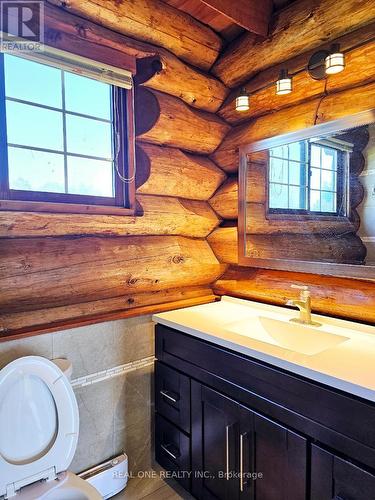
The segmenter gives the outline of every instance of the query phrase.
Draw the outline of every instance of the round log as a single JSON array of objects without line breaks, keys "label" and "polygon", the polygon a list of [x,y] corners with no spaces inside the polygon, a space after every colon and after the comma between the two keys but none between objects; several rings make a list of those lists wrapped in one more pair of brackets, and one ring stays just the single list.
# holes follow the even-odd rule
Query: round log
[{"label": "round log", "polygon": [[[127,294],[111,298],[81,303],[36,310],[32,311],[0,314],[0,325],[1,337],[8,339],[15,334],[19,338],[22,333],[38,333],[62,330],[85,324],[91,324],[143,314],[151,314],[166,309],[175,307],[173,303],[183,301],[182,307],[187,307],[214,300],[211,288],[207,286],[196,286],[162,290],[135,294]],[[147,307],[147,312],[143,309]]]},{"label": "round log", "polygon": [[[243,86],[251,94],[251,105],[248,111],[239,112],[235,110],[234,99],[238,93],[238,89],[234,90],[228,97],[218,114],[228,122],[233,125],[241,123],[255,117],[279,110],[283,108],[298,104],[306,100],[323,95],[325,90],[329,93],[335,92],[373,81],[375,70],[375,43],[373,39],[373,35],[375,28],[375,22],[352,33],[347,34],[334,41],[340,44],[340,48],[345,51],[346,65],[345,71],[325,80],[318,81],[311,78],[305,68],[310,56],[318,50],[326,50],[330,49],[330,43],[326,43],[306,53],[301,54],[285,62],[276,65],[262,71]],[[276,95],[274,82],[278,79],[280,70],[287,67],[290,74],[298,73],[293,78],[293,91],[289,94],[282,96]]]},{"label": "round log", "polygon": [[148,87],[179,97],[193,107],[212,112],[216,112],[223,102],[229,91],[219,80],[183,62],[170,52],[162,48],[142,42],[113,31],[46,3],[44,15],[45,35],[45,43],[56,48],[112,65],[116,60],[116,66],[136,71],[135,81],[143,84]]},{"label": "round log", "polygon": [[260,117],[242,125],[237,126],[230,131],[219,147],[211,157],[218,166],[229,173],[237,171],[238,167],[238,147],[253,142],[278,135],[303,129],[321,123],[370,109],[373,105],[373,100],[375,89],[375,82],[363,86],[328,95],[323,99],[316,99]]},{"label": "round log", "polygon": [[237,227],[233,226],[231,227],[219,227],[208,236],[207,240],[218,260],[223,263],[232,264],[238,264],[238,240]]},{"label": "round log", "polygon": [[[284,233],[282,234],[247,234],[247,244],[246,255],[253,258],[268,259],[299,260],[315,262],[319,261],[326,262],[354,264],[362,264],[366,256],[366,248],[359,237],[354,234],[346,234],[339,237],[333,236],[310,234],[294,234]],[[236,227],[217,228],[208,237],[208,241],[216,256],[220,262],[231,264],[238,264],[238,240]]]},{"label": "round log", "polygon": [[138,87],[136,93],[136,133],[139,139],[145,142],[176,147],[192,152],[207,154],[212,153],[222,141],[230,127],[224,121],[213,114],[192,109],[179,99],[160,92]]},{"label": "round log", "polygon": [[353,176],[359,176],[363,170],[365,166],[365,159],[362,153],[362,152],[357,151],[353,151],[350,156],[350,174]]},{"label": "round log", "polygon": [[0,240],[0,289],[6,291],[0,295],[0,312],[5,313],[26,311],[86,302],[131,294],[163,290],[180,287],[205,285],[213,282],[224,270],[215,257],[207,242],[203,240],[171,236],[138,236],[140,237],[110,238],[92,237],[70,238],[40,238]]},{"label": "round log", "polygon": [[120,2],[113,0],[67,0],[48,0],[49,2],[115,31],[166,48],[182,59],[194,65],[206,70],[210,68],[218,56],[222,43],[220,37],[212,30],[189,15],[159,0],[124,0]]},{"label": "round log", "polygon": [[226,174],[211,161],[207,157],[189,154],[175,148],[163,147],[145,143],[138,143],[137,152],[137,174],[136,178],[138,187],[137,192],[143,194],[150,194],[164,196],[175,196],[187,199],[202,200],[208,200],[214,193],[226,178]]},{"label": "round log", "polygon": [[280,305],[284,305],[288,299],[298,298],[298,291],[290,288],[291,284],[308,285],[311,291],[312,299],[312,308],[314,312],[342,317],[348,319],[375,324],[375,281],[360,280],[291,272],[240,267],[235,266],[228,269],[225,273],[214,285],[214,293],[221,295],[232,295],[243,298]]},{"label": "round log", "polygon": [[143,210],[143,215],[134,217],[110,215],[76,214],[65,214],[34,212],[14,212],[0,211],[0,238],[38,237],[75,236],[87,235],[109,237],[144,235],[177,235],[201,238],[206,236],[220,223],[219,219],[208,203],[202,201],[186,200],[164,196],[137,195],[137,200]]},{"label": "round log", "polygon": [[215,194],[209,201],[210,204],[215,211],[224,219],[237,219],[238,215],[238,182],[237,177],[231,177],[219,188]]},{"label": "round log", "polygon": [[293,260],[313,262],[319,265],[319,262],[323,262],[345,264],[363,264],[365,260],[367,251],[365,246],[359,237],[353,233],[337,235],[323,235],[311,233],[299,234],[282,233],[282,234],[263,235],[257,234],[247,234],[246,243],[246,255],[250,257],[264,259],[280,259],[286,261]]},{"label": "round log", "polygon": [[361,182],[359,178],[356,176],[351,176],[349,181],[350,183],[350,207],[353,209],[357,208],[363,201],[365,196],[365,192],[364,187]]},{"label": "round log", "polygon": [[314,218],[307,218],[303,215],[299,220],[296,214],[293,219],[280,219],[282,218],[273,219],[266,216],[266,211],[265,202],[261,203],[255,203],[249,202],[246,207],[246,232],[258,235],[262,234],[267,235],[274,235],[286,233],[299,234],[308,234],[327,235],[331,237],[349,233],[355,233],[359,230],[360,222],[358,216],[353,212],[349,220],[341,217],[336,220],[327,220],[318,217]]},{"label": "round log", "polygon": [[156,90],[164,92],[179,98],[192,107],[215,113],[223,103],[229,92],[222,82],[212,76],[199,71],[180,60],[172,54],[163,49],[155,47],[158,55],[137,60],[137,69],[136,82],[146,87]]},{"label": "round log", "polygon": [[322,40],[329,42],[342,35],[374,21],[374,10],[373,3],[369,0],[349,0],[340,3],[335,0],[302,0],[291,4],[277,13],[273,21],[270,36],[265,40],[260,39],[251,33],[246,33],[241,40],[233,42],[215,64],[212,72],[218,77],[229,87],[239,86],[254,75],[265,69],[318,46]]}]

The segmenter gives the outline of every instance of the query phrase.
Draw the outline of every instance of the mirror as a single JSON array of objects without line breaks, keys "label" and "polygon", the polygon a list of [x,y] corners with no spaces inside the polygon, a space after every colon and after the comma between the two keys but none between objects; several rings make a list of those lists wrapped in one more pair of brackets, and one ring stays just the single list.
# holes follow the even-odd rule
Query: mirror
[{"label": "mirror", "polygon": [[367,278],[375,278],[375,111],[369,111],[297,132],[265,140],[240,149],[239,252],[239,264],[257,267]]}]

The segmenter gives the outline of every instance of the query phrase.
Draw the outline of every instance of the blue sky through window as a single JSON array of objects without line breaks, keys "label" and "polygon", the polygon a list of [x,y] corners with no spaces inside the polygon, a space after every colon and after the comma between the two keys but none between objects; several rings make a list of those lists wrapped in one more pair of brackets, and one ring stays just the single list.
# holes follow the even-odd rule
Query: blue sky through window
[{"label": "blue sky through window", "polygon": [[114,197],[112,89],[110,85],[19,57],[5,54],[4,61],[9,179],[10,189]]}]

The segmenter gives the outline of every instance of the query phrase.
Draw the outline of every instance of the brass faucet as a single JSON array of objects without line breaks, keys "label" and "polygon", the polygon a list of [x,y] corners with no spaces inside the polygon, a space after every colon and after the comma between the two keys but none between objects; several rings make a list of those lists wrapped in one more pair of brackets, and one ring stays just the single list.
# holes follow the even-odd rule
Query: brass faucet
[{"label": "brass faucet", "polygon": [[300,313],[299,318],[293,318],[289,321],[306,325],[317,326],[321,326],[321,324],[317,322],[312,321],[311,316],[311,294],[307,286],[303,286],[291,284],[291,288],[296,288],[301,290],[299,300],[295,300],[291,299],[286,302],[286,305],[296,307],[299,309]]}]

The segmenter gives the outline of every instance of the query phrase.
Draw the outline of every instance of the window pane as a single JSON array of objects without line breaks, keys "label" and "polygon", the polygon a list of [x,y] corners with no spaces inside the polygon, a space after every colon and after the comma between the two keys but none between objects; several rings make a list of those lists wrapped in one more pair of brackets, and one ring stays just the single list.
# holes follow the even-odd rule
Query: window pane
[{"label": "window pane", "polygon": [[294,142],[296,143],[289,144],[289,159],[301,162],[305,162],[304,155],[304,142]]},{"label": "window pane", "polygon": [[321,173],[322,179],[322,189],[330,191],[336,191],[336,172],[332,171],[324,170],[323,169]]},{"label": "window pane", "polygon": [[320,191],[312,191],[314,190],[310,191],[310,210],[313,211],[321,211],[320,204]]},{"label": "window pane", "polygon": [[61,108],[62,104],[61,70],[54,68],[18,57],[4,54],[5,74],[5,87],[7,96],[50,106]]},{"label": "window pane", "polygon": [[67,139],[67,149],[69,153],[75,153],[83,155],[92,156],[109,159],[112,159],[112,126],[110,123],[106,123],[95,120],[70,115],[66,115]]},{"label": "window pane", "polygon": [[9,179],[10,189],[63,193],[64,191],[64,162],[63,155],[10,147],[8,148],[9,170]]},{"label": "window pane", "polygon": [[88,78],[66,72],[64,73],[65,83],[65,90],[66,110],[93,116],[104,119],[111,120],[111,86],[107,84]]},{"label": "window pane", "polygon": [[288,186],[277,184],[270,184],[269,201],[269,208],[288,208]]},{"label": "window pane", "polygon": [[322,192],[321,195],[321,211],[324,212],[334,212],[336,211],[335,202],[336,196],[334,193],[326,192]]},{"label": "window pane", "polygon": [[304,191],[303,187],[302,189],[298,187],[291,186],[290,188],[289,186],[289,208],[292,209],[306,209],[305,202]]},{"label": "window pane", "polygon": [[112,197],[114,196],[113,184],[113,163],[108,161],[95,160],[75,157],[68,157],[68,192],[74,194],[101,196]]},{"label": "window pane", "polygon": [[337,168],[337,151],[333,149],[329,148],[322,148],[322,163],[321,167],[324,169],[332,169],[336,170]]},{"label": "window pane", "polygon": [[62,113],[33,106],[10,101],[6,101],[8,143],[36,147],[61,151],[63,150],[63,128]]},{"label": "window pane", "polygon": [[288,145],[284,145],[271,149],[270,152],[270,156],[280,158],[288,159]]},{"label": "window pane", "polygon": [[321,189],[320,178],[321,170],[317,168],[311,168],[311,172],[310,183],[312,189]]},{"label": "window pane", "polygon": [[321,166],[320,154],[321,152],[321,147],[317,145],[312,144],[311,147],[311,153],[310,164],[315,167],[320,168]]},{"label": "window pane", "polygon": [[305,185],[305,178],[304,171],[306,170],[306,166],[307,165],[298,163],[290,162],[289,167],[289,184],[298,185]]},{"label": "window pane", "polygon": [[270,181],[273,182],[284,183],[288,184],[288,162],[284,160],[281,160],[277,158],[271,158],[270,161]]}]

